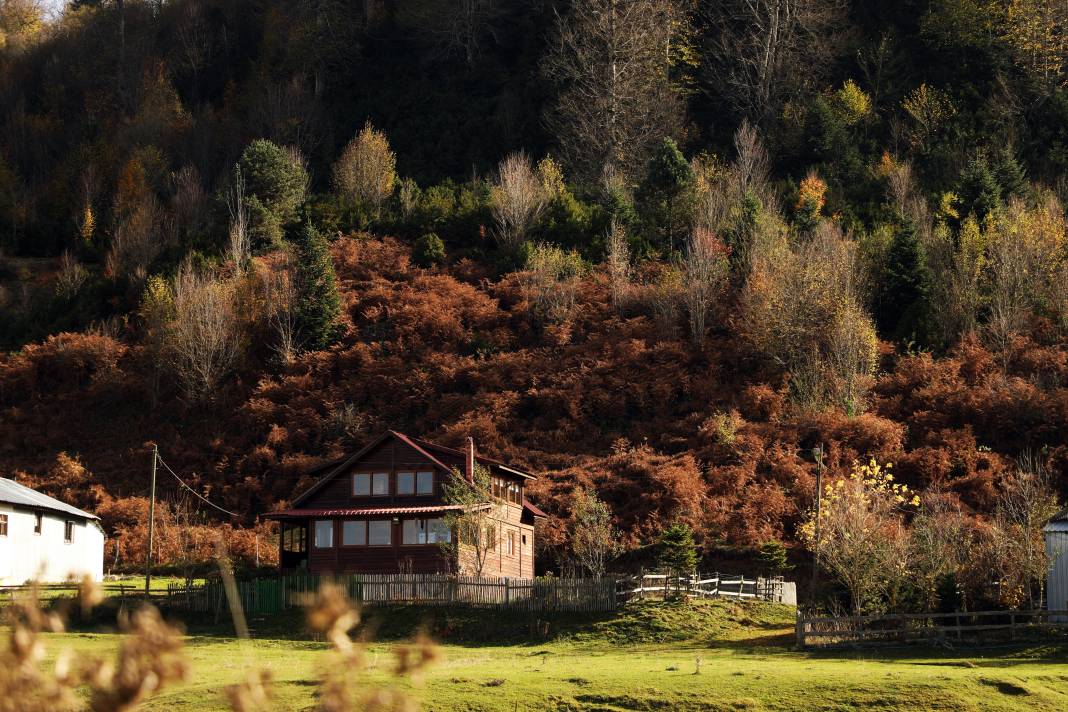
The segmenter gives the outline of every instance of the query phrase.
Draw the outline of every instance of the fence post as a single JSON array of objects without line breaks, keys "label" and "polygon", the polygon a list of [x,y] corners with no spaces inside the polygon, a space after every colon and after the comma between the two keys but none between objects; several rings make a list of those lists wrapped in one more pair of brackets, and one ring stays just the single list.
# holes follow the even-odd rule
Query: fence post
[{"label": "fence post", "polygon": [[799,648],[803,649],[805,646],[804,616],[800,607],[798,607],[796,612],[795,631],[796,644]]}]

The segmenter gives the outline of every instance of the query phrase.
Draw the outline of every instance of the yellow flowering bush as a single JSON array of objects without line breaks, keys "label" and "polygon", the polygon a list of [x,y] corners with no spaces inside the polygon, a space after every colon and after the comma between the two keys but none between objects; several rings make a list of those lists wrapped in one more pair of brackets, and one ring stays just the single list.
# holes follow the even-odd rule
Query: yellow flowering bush
[{"label": "yellow flowering bush", "polygon": [[920,505],[919,497],[905,485],[894,481],[891,462],[881,466],[873,459],[866,464],[856,463],[848,476],[826,485],[820,496],[819,512],[812,512],[801,526],[800,535],[807,547],[813,551],[820,566],[832,573],[849,590],[853,612],[857,614],[882,604],[897,589],[908,574],[909,556],[909,537],[905,521],[905,515]]}]

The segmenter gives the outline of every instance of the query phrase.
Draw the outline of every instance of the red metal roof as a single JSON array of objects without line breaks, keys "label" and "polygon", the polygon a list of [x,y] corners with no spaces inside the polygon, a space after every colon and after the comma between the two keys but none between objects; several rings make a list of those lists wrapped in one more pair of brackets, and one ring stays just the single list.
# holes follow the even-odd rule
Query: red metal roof
[{"label": "red metal roof", "polygon": [[548,516],[538,507],[532,503],[528,500],[524,499],[523,502],[523,507],[532,513],[536,517],[542,517],[544,518]]},{"label": "red metal roof", "polygon": [[463,507],[456,505],[435,505],[433,506],[358,508],[300,509],[294,509],[271,512],[263,516],[270,518],[301,518],[365,516],[374,515],[396,515],[436,513],[459,510]]}]

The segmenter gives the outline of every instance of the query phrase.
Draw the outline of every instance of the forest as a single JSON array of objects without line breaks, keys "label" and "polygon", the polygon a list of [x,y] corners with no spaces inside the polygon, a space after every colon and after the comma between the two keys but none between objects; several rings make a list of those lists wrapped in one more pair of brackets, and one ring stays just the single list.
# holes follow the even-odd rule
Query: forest
[{"label": "forest", "polygon": [[455,445],[472,435],[481,451],[540,474],[531,497],[551,516],[541,535],[540,569],[567,571],[575,503],[591,492],[607,505],[626,555],[639,556],[670,524],[688,524],[704,553],[780,542],[801,551],[820,473],[830,482],[873,460],[883,464],[970,547],[971,575],[998,578],[1002,599],[1021,596],[1031,572],[1008,571],[1003,546],[1032,546],[1034,518],[1068,496],[1068,9],[1047,0],[332,0],[74,0],[57,12],[39,0],[0,0],[0,472],[100,514],[108,532],[107,565],[119,568],[144,562],[147,481],[153,443],[172,470],[235,518],[205,507],[163,474],[159,559],[179,568],[210,559],[221,531],[235,556],[271,560],[270,527],[257,517],[287,504],[325,464],[390,428]]}]

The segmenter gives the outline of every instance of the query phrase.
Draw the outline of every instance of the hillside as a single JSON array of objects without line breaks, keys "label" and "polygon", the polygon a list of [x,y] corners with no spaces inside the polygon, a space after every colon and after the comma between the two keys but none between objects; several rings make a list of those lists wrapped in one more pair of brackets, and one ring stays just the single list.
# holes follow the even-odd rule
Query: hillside
[{"label": "hillside", "polygon": [[[210,561],[220,531],[241,561],[272,560],[272,530],[257,517],[290,501],[329,462],[389,428],[456,445],[471,435],[481,451],[542,474],[530,494],[551,517],[538,538],[542,571],[567,572],[574,494],[590,488],[607,504],[630,563],[640,562],[667,524],[688,523],[705,553],[781,540],[798,550],[820,467],[836,483],[858,462],[887,463],[928,512],[959,524],[959,571],[928,570],[928,605],[966,577],[977,597],[993,596],[989,571],[998,568],[998,596],[1018,602],[1038,587],[1039,570],[1016,571],[1003,545],[1038,546],[1037,521],[996,520],[1023,483],[1034,483],[1028,516],[1068,497],[1068,87],[1068,17],[1045,4],[1017,0],[787,1],[786,26],[772,34],[778,3],[692,0],[539,0],[450,3],[247,0],[76,0],[50,20],[37,0],[6,0],[0,7],[0,471],[100,514],[108,531],[108,567],[134,566],[145,559],[144,517],[152,443],[168,467],[233,518],[183,494],[163,469],[159,560],[182,570]],[[916,511],[887,524],[901,534]]]}]

